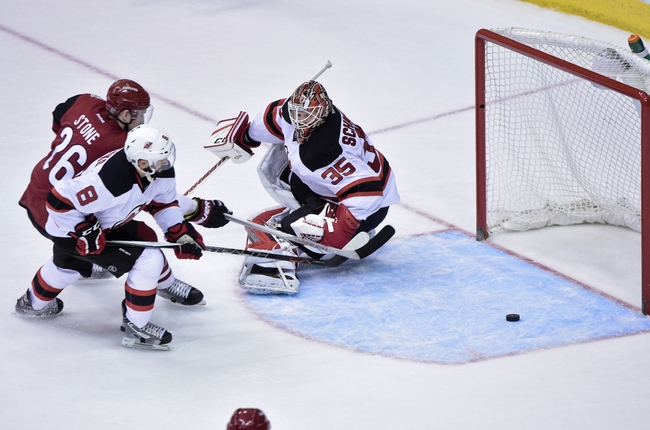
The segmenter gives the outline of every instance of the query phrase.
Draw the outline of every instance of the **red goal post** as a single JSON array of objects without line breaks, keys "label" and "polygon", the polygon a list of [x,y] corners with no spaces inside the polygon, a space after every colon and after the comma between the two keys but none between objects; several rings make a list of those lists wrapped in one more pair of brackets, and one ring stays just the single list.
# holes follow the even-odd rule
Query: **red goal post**
[{"label": "red goal post", "polygon": [[475,40],[477,215],[477,241],[503,231],[519,231],[547,226],[586,223],[604,223],[628,227],[641,232],[642,290],[642,312],[647,315],[650,311],[650,98],[650,62],[620,47],[576,36],[526,29],[478,30]]}]

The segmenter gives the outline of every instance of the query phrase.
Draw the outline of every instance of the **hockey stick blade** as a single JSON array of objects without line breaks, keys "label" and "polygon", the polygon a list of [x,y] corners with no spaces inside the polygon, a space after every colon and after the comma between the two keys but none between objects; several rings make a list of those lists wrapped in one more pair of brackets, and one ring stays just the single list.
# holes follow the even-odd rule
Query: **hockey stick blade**
[{"label": "hockey stick blade", "polygon": [[225,213],[224,215],[228,220],[255,230],[263,232],[291,242],[308,246],[326,254],[335,254],[350,259],[359,260],[360,256],[357,254],[356,249],[360,248],[367,244],[369,240],[368,234],[364,232],[358,234],[342,249],[328,246],[292,235],[251,221],[240,219],[229,214]]},{"label": "hockey stick blade", "polygon": [[[210,252],[244,256],[249,256],[261,258],[266,258],[275,260],[288,261],[296,263],[302,263],[332,267],[338,266],[343,262],[335,258],[328,260],[317,260],[307,257],[302,257],[279,254],[265,251],[258,251],[212,246],[206,246],[205,251]],[[107,241],[107,245],[114,246],[149,247],[158,248],[175,248],[181,245],[176,243],[160,242],[134,241],[122,240],[115,240],[111,241]]]},{"label": "hockey stick blade", "polygon": [[[395,233],[395,230],[392,226],[388,225],[384,227],[364,245],[363,245],[355,249],[360,259],[363,259],[375,252],[385,244]],[[328,262],[327,267],[337,267],[349,259],[340,255],[334,255]],[[355,239],[348,244],[349,246]]]},{"label": "hockey stick blade", "polygon": [[395,229],[390,225],[386,225],[370,239],[368,243],[361,247],[356,250],[357,253],[361,259],[365,258],[376,251],[392,238],[395,233]]}]

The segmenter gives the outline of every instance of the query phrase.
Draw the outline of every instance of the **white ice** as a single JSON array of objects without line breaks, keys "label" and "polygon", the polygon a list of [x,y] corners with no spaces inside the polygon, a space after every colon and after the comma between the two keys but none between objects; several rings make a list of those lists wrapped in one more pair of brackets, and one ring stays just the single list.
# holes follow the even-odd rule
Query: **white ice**
[{"label": "white ice", "polygon": [[[216,121],[244,110],[253,115],[267,103],[287,95],[331,59],[333,67],[320,78],[336,104],[370,134],[397,174],[403,202],[392,210],[388,219],[402,237],[435,231],[450,224],[469,232],[475,231],[474,113],[474,35],[479,28],[524,27],[574,34],[624,46],[629,33],[513,0],[399,1],[332,0],[325,2],[230,0],[59,2],[3,0],[0,6],[0,147],[2,151],[2,241],[0,313],[0,427],[8,429],[222,429],[237,407],[261,407],[277,430],[388,429],[648,429],[650,334],[632,335],[457,366],[426,364],[358,353],[297,337],[263,321],[252,312],[236,282],[241,257],[207,254],[200,262],[171,260],[178,277],[204,290],[209,305],[190,310],[159,301],[153,320],[174,332],[176,349],[168,353],[137,352],[120,346],[120,302],[124,294],[121,280],[78,283],[64,290],[65,314],[46,322],[20,318],[13,310],[16,298],[25,291],[36,270],[50,255],[52,246],[34,230],[18,203],[34,164],[46,153],[53,138],[50,128],[52,108],[71,95],[90,91],[102,95],[114,79],[126,77],[140,82],[151,92],[156,109],[152,123],[167,131],[178,144],[178,189],[189,189],[217,160],[202,148]],[[493,242],[627,303],[640,308],[640,236],[623,228],[587,225],[494,236]],[[243,217],[273,203],[258,183],[255,160],[241,166],[228,163],[200,186],[195,195],[220,199]],[[207,243],[242,248],[245,236],[241,227],[230,225],[217,231],[203,231]]]}]

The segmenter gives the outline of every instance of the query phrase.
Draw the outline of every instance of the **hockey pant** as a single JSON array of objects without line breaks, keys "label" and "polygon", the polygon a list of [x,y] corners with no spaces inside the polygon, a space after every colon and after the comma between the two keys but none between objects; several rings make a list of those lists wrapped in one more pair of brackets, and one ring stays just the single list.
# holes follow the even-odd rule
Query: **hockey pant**
[{"label": "hockey pant", "polygon": [[[42,309],[66,287],[84,276],[88,276],[88,262],[105,268],[117,278],[128,272],[125,284],[125,292],[128,318],[139,327],[144,326],[149,320],[154,304],[157,288],[163,289],[172,285],[175,279],[165,258],[160,249],[133,247],[106,247],[100,255],[81,256],[75,250],[76,240],[72,238],[53,238],[53,257],[38,270],[32,281],[31,290],[32,307],[37,310]],[[142,221],[132,221],[119,228],[106,233],[107,240],[136,240],[147,241],[156,240],[156,233]]]}]

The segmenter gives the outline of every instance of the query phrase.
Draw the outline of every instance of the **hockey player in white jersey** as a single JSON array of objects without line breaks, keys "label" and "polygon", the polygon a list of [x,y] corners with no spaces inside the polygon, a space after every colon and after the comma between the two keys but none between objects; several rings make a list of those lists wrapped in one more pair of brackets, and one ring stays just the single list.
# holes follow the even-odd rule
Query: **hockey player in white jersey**
[{"label": "hockey player in white jersey", "polygon": [[[282,99],[272,102],[249,123],[247,114],[243,112],[230,122],[222,121],[205,148],[222,157],[228,156],[236,163],[247,161],[261,142],[271,143],[270,148],[259,165],[258,172],[267,191],[281,206],[261,213],[252,218],[254,222],[273,226],[283,231],[333,247],[343,248],[357,232],[370,232],[384,220],[390,206],[400,200],[394,175],[385,157],[378,151],[361,127],[354,123],[334,105],[322,85],[314,80],[301,84],[288,99]],[[295,264],[287,261],[266,260],[249,257],[245,261],[239,276],[240,285],[249,292],[259,294],[298,293],[299,287]],[[271,250],[290,255],[298,251],[294,245],[247,227],[248,235],[247,249]],[[316,258],[329,258],[304,247],[300,250]]]},{"label": "hockey player in white jersey", "polygon": [[[148,122],[153,112],[149,93],[138,83],[129,79],[119,79],[111,84],[104,99],[90,93],[74,95],[56,106],[52,114],[52,131],[56,134],[48,152],[33,168],[29,183],[19,201],[20,206],[26,210],[28,217],[37,231],[46,238],[50,239],[45,231],[45,224],[47,219],[46,200],[48,193],[58,181],[76,176],[94,161],[109,152],[123,148],[127,133],[138,125]],[[179,203],[189,221],[207,228],[219,228],[226,222],[222,215],[228,209],[218,200],[207,200],[196,197],[190,198],[179,194]],[[161,277],[158,286],[158,295],[179,304],[190,306],[204,304],[203,295],[199,290],[177,278],[170,267]],[[78,267],[84,279],[114,278],[109,272],[98,266],[87,263]],[[157,241],[156,233],[152,230],[149,241]]]},{"label": "hockey player in white jersey", "polygon": [[36,315],[55,315],[63,309],[63,302],[58,296],[66,287],[79,279],[78,265],[89,262],[105,268],[117,277],[127,274],[125,285],[125,299],[122,303],[123,322],[121,329],[124,333],[122,344],[128,347],[169,350],[172,334],[161,327],[150,323],[160,276],[166,270],[166,261],[160,249],[148,248],[106,246],[106,240],[146,240],[151,234],[151,228],[134,218],[143,208],[149,210],[169,241],[181,244],[174,249],[177,257],[183,259],[197,259],[201,257],[204,244],[201,236],[183,216],[183,212],[178,205],[174,167],[175,147],[168,135],[150,125],[140,125],[129,132],[123,149],[114,151],[98,159],[80,175],[57,183],[47,197],[47,220],[44,228],[54,243],[53,257],[39,269],[26,293],[17,300],[16,310],[19,314]]}]

